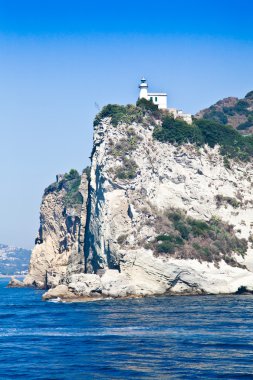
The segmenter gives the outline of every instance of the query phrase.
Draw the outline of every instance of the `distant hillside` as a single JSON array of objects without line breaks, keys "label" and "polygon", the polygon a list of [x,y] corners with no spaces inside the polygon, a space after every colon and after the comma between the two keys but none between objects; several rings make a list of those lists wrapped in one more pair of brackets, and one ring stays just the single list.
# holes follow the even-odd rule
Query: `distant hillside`
[{"label": "distant hillside", "polygon": [[26,274],[28,270],[30,257],[31,255],[31,251],[29,250],[24,249],[15,247],[10,247],[6,245],[2,244],[0,244],[0,275],[11,275]]},{"label": "distant hillside", "polygon": [[196,118],[202,118],[210,120],[214,120],[225,125],[227,124],[231,125],[241,133],[244,134],[253,134],[253,91],[250,91],[243,99],[239,99],[235,97],[229,97],[219,101],[217,103],[206,109],[202,110],[195,115]]}]

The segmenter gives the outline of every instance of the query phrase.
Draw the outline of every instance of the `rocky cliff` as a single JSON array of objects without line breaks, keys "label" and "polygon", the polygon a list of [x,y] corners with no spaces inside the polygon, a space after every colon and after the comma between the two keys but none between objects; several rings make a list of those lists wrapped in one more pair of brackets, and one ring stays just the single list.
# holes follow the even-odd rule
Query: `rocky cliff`
[{"label": "rocky cliff", "polygon": [[57,176],[57,181],[46,189],[43,197],[40,212],[40,226],[38,235],[36,239],[30,262],[29,273],[23,282],[29,286],[35,286],[41,288],[48,288],[53,287],[61,283],[65,278],[69,272],[74,273],[80,273],[84,271],[84,258],[83,254],[84,244],[84,235],[86,220],[86,207],[88,187],[87,175],[85,171],[81,176],[74,169],[70,173],[62,176]]},{"label": "rocky cliff", "polygon": [[137,296],[168,293],[178,294],[229,293],[245,290],[253,291],[253,254],[252,243],[253,209],[252,180],[253,168],[252,161],[229,160],[221,155],[219,146],[197,145],[186,143],[177,145],[166,142],[161,142],[154,138],[154,130],[161,126],[161,118],[130,105],[111,115],[103,113],[96,119],[89,186],[84,174],[79,189],[83,199],[82,203],[69,209],[65,203],[66,190],[63,185],[56,191],[46,191],[41,208],[40,244],[36,245],[32,255],[29,274],[24,283],[50,287],[44,298],[61,297],[69,298],[99,296]]}]

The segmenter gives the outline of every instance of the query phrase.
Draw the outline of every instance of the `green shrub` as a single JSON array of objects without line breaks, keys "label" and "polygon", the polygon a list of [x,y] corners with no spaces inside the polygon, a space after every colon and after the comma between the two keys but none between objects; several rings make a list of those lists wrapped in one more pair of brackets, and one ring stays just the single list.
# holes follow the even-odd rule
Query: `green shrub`
[{"label": "green shrub", "polygon": [[183,223],[182,221],[177,221],[179,222],[175,222],[174,225],[175,228],[180,234],[183,239],[188,240],[189,238],[190,232],[190,228],[186,225],[188,224]]},{"label": "green shrub", "polygon": [[144,114],[142,109],[133,105],[129,105],[125,106],[114,104],[108,104],[108,105],[104,107],[101,111],[96,117],[94,121],[94,126],[98,125],[101,121],[103,119],[110,116],[112,125],[115,127],[121,122],[123,123],[130,124],[134,122],[141,122],[143,119]]},{"label": "green shrub", "polygon": [[216,200],[216,203],[218,207],[225,204],[225,205],[228,204],[232,206],[234,208],[238,208],[240,206],[240,202],[235,198],[227,196],[224,196],[220,194],[219,194],[215,196]]},{"label": "green shrub", "polygon": [[212,249],[208,247],[202,246],[196,243],[193,243],[193,247],[195,251],[196,251],[203,261],[212,262],[213,260],[213,251]]},{"label": "green shrub", "polygon": [[253,234],[251,233],[248,240],[251,245],[251,248],[253,248]]},{"label": "green shrub", "polygon": [[181,144],[189,142],[191,143],[195,143],[198,145],[202,144],[202,137],[199,129],[194,126],[196,125],[189,125],[184,121],[180,119],[175,119],[171,116],[166,116],[164,119],[161,127],[157,127],[154,129],[153,136],[156,139],[162,142],[167,142]]},{"label": "green shrub", "polygon": [[184,243],[183,239],[179,236],[175,235],[159,235],[156,237],[156,241],[160,242],[167,241],[174,243],[176,245],[183,245]]},{"label": "green shrub", "polygon": [[124,106],[122,106],[115,104],[108,104],[107,106],[103,107],[103,108],[99,114],[96,117],[94,121],[94,126],[98,125],[102,119],[106,118],[107,117],[111,117],[111,123],[115,126],[118,124],[125,115],[126,114],[126,110]]},{"label": "green shrub", "polygon": [[228,115],[230,116],[234,116],[235,115],[235,111],[233,107],[223,107],[223,112]]},{"label": "green shrub", "polygon": [[125,242],[128,236],[127,234],[124,234],[120,235],[117,239],[117,243],[121,245]]},{"label": "green shrub", "polygon": [[80,176],[77,170],[75,169],[71,169],[70,172],[65,174],[64,176],[64,180],[67,181],[75,179],[80,178]]},{"label": "green shrub", "polygon": [[151,111],[151,112],[159,110],[158,109],[158,105],[155,105],[153,102],[153,101],[148,100],[144,98],[140,98],[142,99],[138,99],[136,103],[136,106],[144,109],[147,110]]},{"label": "green shrub", "polygon": [[201,220],[191,219],[193,218],[188,218],[187,220],[189,225],[191,228],[191,232],[194,237],[201,236],[206,236],[210,228],[208,224],[205,222]]},{"label": "green shrub", "polygon": [[83,173],[85,173],[87,177],[88,181],[90,180],[91,168],[92,167],[88,166],[87,167],[83,169]]},{"label": "green shrub", "polygon": [[168,218],[175,223],[176,222],[177,222],[181,221],[184,216],[182,212],[179,210],[173,210],[175,209],[171,210],[167,213]]},{"label": "green shrub", "polygon": [[73,207],[78,204],[82,204],[83,200],[83,198],[79,191],[79,187],[81,182],[81,177],[77,170],[71,168],[70,172],[65,174],[59,182],[56,182],[47,187],[44,192],[44,196],[52,192],[58,192],[64,189],[65,191],[64,201],[64,205],[67,207]]},{"label": "green shrub", "polygon": [[57,191],[59,191],[59,184],[56,182],[55,182],[51,184],[44,190],[44,196],[48,195],[50,193]]},{"label": "green shrub", "polygon": [[157,246],[157,252],[162,253],[174,253],[176,248],[176,246],[173,242],[166,240],[168,241],[163,241],[159,244]]},{"label": "green shrub", "polygon": [[122,166],[118,167],[115,172],[115,177],[119,179],[126,180],[133,179],[136,177],[137,173],[138,166],[134,160],[133,159],[129,159],[125,157],[123,159]]},{"label": "green shrub", "polygon": [[81,194],[78,190],[74,191],[71,191],[67,193],[64,199],[64,205],[67,207],[73,207],[79,204],[82,204],[83,202],[83,198]]},{"label": "green shrub", "polygon": [[248,99],[253,99],[253,91],[250,91],[250,92],[246,94],[245,98]]},{"label": "green shrub", "polygon": [[187,240],[189,239],[190,231],[190,229],[185,222],[185,215],[181,212],[176,210],[172,210],[174,211],[168,213],[168,217],[173,223],[174,228],[179,232],[182,239]]},{"label": "green shrub", "polygon": [[233,127],[226,125],[222,125],[218,123],[212,121],[206,120],[197,120],[196,123],[197,126],[200,130],[202,134],[204,142],[211,147],[213,147],[218,144],[222,146],[224,149],[228,149],[228,145],[233,145],[236,152],[243,144],[243,138]]},{"label": "green shrub", "polygon": [[77,171],[73,177],[74,173],[68,175],[66,180],[63,183],[63,187],[66,191],[66,193],[64,199],[64,205],[67,207],[74,207],[75,205],[82,204],[83,200],[83,198],[79,190],[80,185],[81,181],[81,177]]},{"label": "green shrub", "polygon": [[231,163],[228,157],[227,156],[223,156],[223,162],[224,166],[228,169],[231,169]]},{"label": "green shrub", "polygon": [[152,116],[157,119],[160,119],[162,116],[162,111],[158,109],[158,105],[154,105],[153,101],[145,99],[146,98],[142,98],[137,100],[136,105],[137,107],[142,109],[145,112],[147,112]]},{"label": "green shrub", "polygon": [[244,130],[248,129],[253,126],[253,122],[249,120],[246,121],[246,122],[239,124],[239,127],[238,125],[237,130]]},{"label": "green shrub", "polygon": [[203,118],[206,119],[210,120],[210,119],[224,125],[228,123],[228,119],[226,115],[223,112],[215,110],[213,111],[211,111],[205,114]]},{"label": "green shrub", "polygon": [[243,100],[239,100],[235,106],[234,109],[236,113],[246,115],[249,113],[248,106],[249,108],[249,103],[247,101]]},{"label": "green shrub", "polygon": [[173,240],[172,236],[168,235],[159,235],[156,237],[156,241],[173,241]]}]

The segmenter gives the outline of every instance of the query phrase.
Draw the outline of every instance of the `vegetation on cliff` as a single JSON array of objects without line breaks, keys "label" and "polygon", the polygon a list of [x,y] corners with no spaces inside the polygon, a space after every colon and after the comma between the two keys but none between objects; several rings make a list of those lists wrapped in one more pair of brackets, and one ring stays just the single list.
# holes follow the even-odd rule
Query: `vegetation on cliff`
[{"label": "vegetation on cliff", "polygon": [[[244,136],[239,133],[233,127],[217,121],[205,119],[195,119],[192,125],[188,124],[180,118],[175,119],[167,112],[163,110],[159,110],[156,105],[152,102],[145,99],[138,99],[136,106],[132,105],[123,106],[110,104],[104,107],[94,120],[94,125],[99,124],[103,118],[110,117],[112,125],[116,127],[119,123],[132,124],[133,122],[146,124],[150,124],[155,126],[153,137],[162,142],[167,142],[180,145],[186,143],[191,143],[200,146],[207,144],[212,147],[218,144],[221,148],[220,152],[224,157],[245,161],[249,160],[253,155],[253,136]],[[119,157],[127,151],[134,150],[138,142],[133,132],[129,137],[129,141],[124,139],[111,149],[112,154]],[[238,113],[247,106],[242,102],[238,102],[236,109]],[[246,96],[251,99],[251,92]]]},{"label": "vegetation on cliff", "polygon": [[176,120],[171,116],[166,116],[163,121],[161,126],[155,127],[153,135],[154,138],[162,142],[168,142],[180,145],[188,142],[196,144],[198,146],[202,146],[206,144],[212,147],[218,144],[221,148],[220,153],[225,157],[247,161],[253,156],[253,136],[243,136],[230,126],[217,123],[218,122],[203,119],[195,120],[193,124],[189,125],[182,120]]},{"label": "vegetation on cliff", "polygon": [[122,180],[134,179],[136,177],[138,166],[134,160],[133,159],[124,157],[122,160],[122,166],[117,167],[115,171],[115,177]]},{"label": "vegetation on cliff", "polygon": [[44,192],[44,196],[48,195],[49,193],[62,191],[60,190],[65,189],[64,204],[67,207],[74,207],[75,205],[82,204],[83,199],[82,196],[79,191],[79,187],[81,182],[81,177],[77,170],[73,169],[71,169],[69,173],[64,174],[60,180],[56,182],[55,182],[47,187]]},{"label": "vegetation on cliff", "polygon": [[138,145],[143,139],[135,132],[134,128],[129,127],[126,131],[127,138],[121,138],[118,142],[114,143],[111,139],[110,142],[110,147],[109,154],[115,158],[121,160],[122,164],[116,167],[113,171],[115,178],[122,180],[126,180],[135,178],[137,173],[138,166],[135,161],[133,157],[135,151]]},{"label": "vegetation on cliff", "polygon": [[151,122],[150,117],[157,119],[161,119],[163,112],[159,110],[157,105],[156,105],[151,101],[144,99],[139,99],[136,104],[136,106],[132,105],[128,105],[124,106],[115,104],[109,104],[104,107],[98,114],[95,118],[94,122],[94,126],[96,126],[100,123],[102,119],[109,117],[111,118],[111,124],[115,127],[120,123],[132,124],[134,122],[138,123],[142,123]]},{"label": "vegetation on cliff", "polygon": [[162,142],[169,142],[173,144],[175,143],[180,145],[188,142],[193,143],[199,145],[203,144],[203,137],[200,129],[195,126],[197,125],[189,125],[184,121],[180,119],[175,119],[170,115],[164,117],[163,121],[161,126],[157,126],[154,130],[153,137],[158,140]]},{"label": "vegetation on cliff", "polygon": [[169,255],[181,259],[196,259],[200,261],[205,261],[217,263],[222,259],[230,265],[239,265],[231,255],[234,253],[244,256],[247,250],[247,241],[236,237],[233,226],[226,223],[214,217],[207,221],[192,218],[188,216],[180,210],[176,209],[171,209],[164,214],[157,217],[155,222],[156,228],[159,233],[154,242],[146,244],[146,248],[150,248],[154,250],[157,255]]},{"label": "vegetation on cliff", "polygon": [[122,158],[122,159],[127,155],[131,153],[135,150],[142,139],[135,131],[134,128],[130,127],[126,131],[127,138],[121,138],[118,142],[114,143],[111,139],[110,142],[110,147],[109,154],[116,158]]},{"label": "vegetation on cliff", "polygon": [[98,125],[101,121],[103,119],[109,117],[111,118],[111,123],[115,128],[120,122],[123,123],[130,124],[134,122],[142,122],[144,114],[142,108],[131,105],[123,106],[115,104],[108,104],[107,106],[103,107],[103,108],[100,113],[96,116],[94,122],[94,126]]}]

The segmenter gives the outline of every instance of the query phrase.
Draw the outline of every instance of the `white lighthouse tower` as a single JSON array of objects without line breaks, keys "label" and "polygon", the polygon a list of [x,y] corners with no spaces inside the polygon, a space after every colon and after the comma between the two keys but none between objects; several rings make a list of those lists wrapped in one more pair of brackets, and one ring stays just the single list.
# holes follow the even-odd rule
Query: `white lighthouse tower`
[{"label": "white lighthouse tower", "polygon": [[143,77],[141,80],[141,82],[139,86],[140,91],[139,98],[139,99],[143,98],[148,99],[148,85],[146,79]]}]

